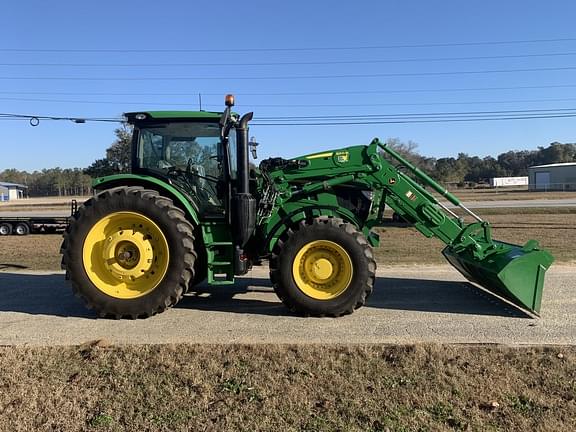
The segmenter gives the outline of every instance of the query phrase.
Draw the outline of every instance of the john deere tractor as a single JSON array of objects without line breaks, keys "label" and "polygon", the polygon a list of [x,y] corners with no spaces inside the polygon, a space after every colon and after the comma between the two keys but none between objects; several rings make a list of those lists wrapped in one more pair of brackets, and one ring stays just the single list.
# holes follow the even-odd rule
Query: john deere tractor
[{"label": "john deere tractor", "polygon": [[[255,154],[255,145],[248,142],[248,124],[254,114],[237,115],[231,111],[233,97],[227,95],[224,112],[137,112],[124,115],[134,129],[132,145],[132,172],[95,179],[95,195],[79,208],[64,235],[62,264],[76,294],[101,316],[135,318],[148,317],[175,305],[186,292],[205,280],[211,285],[232,285],[236,276],[245,274],[254,266],[268,262],[272,284],[280,300],[295,313],[308,316],[338,316],[350,313],[364,304],[374,287],[376,268],[373,250],[380,243],[374,228],[383,225],[386,205],[425,236],[437,238],[446,244],[443,254],[466,278],[525,309],[539,313],[544,277],[554,258],[531,239],[523,247],[493,240],[490,225],[461,204],[457,198],[376,138],[369,144],[322,152],[289,159],[277,157],[262,161],[257,169],[250,166],[249,153]],[[471,222],[441,202],[439,196],[462,209]]]}]

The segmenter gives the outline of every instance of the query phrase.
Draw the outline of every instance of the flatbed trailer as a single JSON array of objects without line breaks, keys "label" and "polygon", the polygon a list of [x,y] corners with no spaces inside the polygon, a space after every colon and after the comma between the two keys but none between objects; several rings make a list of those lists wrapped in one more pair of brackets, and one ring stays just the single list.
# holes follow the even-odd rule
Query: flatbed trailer
[{"label": "flatbed trailer", "polygon": [[71,207],[71,215],[69,216],[2,216],[0,212],[0,236],[14,235],[18,235],[22,236],[30,234],[45,234],[63,232],[69,224],[71,216],[76,213],[77,209],[77,204],[76,200],[72,200]]}]

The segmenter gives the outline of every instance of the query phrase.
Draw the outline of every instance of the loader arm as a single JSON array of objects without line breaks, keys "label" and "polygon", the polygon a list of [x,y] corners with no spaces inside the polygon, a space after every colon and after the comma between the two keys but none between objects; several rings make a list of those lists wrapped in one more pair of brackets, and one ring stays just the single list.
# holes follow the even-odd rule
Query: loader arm
[{"label": "loader arm", "polygon": [[[491,226],[467,208],[452,194],[392,149],[375,139],[369,146],[357,146],[344,149],[305,156],[290,161],[278,160],[273,168],[264,166],[263,170],[274,185],[280,207],[285,203],[293,200],[313,197],[336,188],[351,188],[371,193],[372,205],[362,228],[366,230],[384,225],[383,211],[386,205],[409,222],[426,237],[436,237],[447,245],[442,252],[449,262],[469,280],[531,312],[539,313],[545,272],[553,262],[553,257],[546,251],[541,249],[537,241],[529,240],[523,247],[493,240]],[[431,189],[474,218],[474,222],[468,223],[436,198],[427,188]]]},{"label": "loader arm", "polygon": [[[529,240],[523,246],[519,246],[493,240],[491,226],[467,208],[452,194],[393,150],[375,140],[371,145],[375,144],[425,185],[433,189],[453,204],[459,207],[476,220],[468,225],[457,215],[441,203],[421,185],[405,174],[394,168],[385,160],[383,164],[389,170],[386,203],[402,216],[414,222],[414,226],[424,235],[437,237],[448,246],[442,251],[446,259],[470,281],[477,283],[489,291],[499,295],[536,314],[540,311],[545,273],[553,261],[552,255],[541,248],[536,240]],[[392,171],[396,171],[396,177],[392,177]]]}]

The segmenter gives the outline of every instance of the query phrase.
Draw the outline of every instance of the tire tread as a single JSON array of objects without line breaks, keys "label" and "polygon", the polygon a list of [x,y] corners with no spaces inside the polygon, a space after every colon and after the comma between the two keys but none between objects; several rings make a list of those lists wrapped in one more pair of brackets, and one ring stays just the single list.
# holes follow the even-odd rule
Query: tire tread
[{"label": "tire tread", "polygon": [[[183,296],[194,275],[194,264],[197,254],[194,249],[194,227],[185,217],[184,212],[173,204],[172,200],[162,196],[155,190],[146,189],[140,186],[122,186],[103,191],[91,198],[82,205],[71,219],[69,225],[63,235],[63,240],[60,252],[62,256],[61,266],[66,272],[66,276],[71,282],[74,295],[82,300],[87,308],[95,310],[100,317],[111,317],[116,319],[127,318],[131,319],[146,318],[162,312],[176,304]],[[135,198],[146,201],[150,205],[162,210],[179,234],[180,247],[185,251],[182,257],[175,257],[183,261],[177,283],[166,290],[166,295],[154,304],[146,306],[146,310],[123,312],[119,306],[109,307],[117,300],[110,297],[108,304],[101,304],[93,299],[84,288],[78,273],[83,270],[82,259],[75,254],[73,246],[79,231],[86,219],[93,216],[95,211],[102,206],[110,206],[110,203],[125,203],[128,197]]]}]

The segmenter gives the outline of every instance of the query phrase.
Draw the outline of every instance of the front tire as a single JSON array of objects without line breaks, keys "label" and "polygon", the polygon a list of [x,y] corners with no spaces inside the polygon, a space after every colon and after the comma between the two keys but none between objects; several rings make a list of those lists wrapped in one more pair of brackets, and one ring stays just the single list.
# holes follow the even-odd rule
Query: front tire
[{"label": "front tire", "polygon": [[276,294],[291,311],[306,316],[339,316],[352,313],[356,309],[362,306],[372,291],[374,285],[376,265],[372,250],[364,236],[351,224],[335,218],[315,218],[310,225],[303,223],[295,230],[289,229],[279,241],[274,249],[270,262],[270,275]]},{"label": "front tire", "polygon": [[118,187],[100,193],[83,204],[71,221],[64,235],[62,265],[71,281],[74,293],[83,300],[88,307],[95,309],[100,316],[118,318],[144,318],[163,311],[177,303],[182,297],[194,275],[194,264],[195,258],[193,228],[182,210],[174,206],[170,199],[160,196],[158,192],[140,187]]}]

